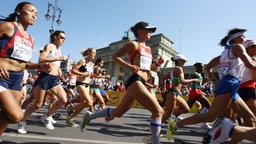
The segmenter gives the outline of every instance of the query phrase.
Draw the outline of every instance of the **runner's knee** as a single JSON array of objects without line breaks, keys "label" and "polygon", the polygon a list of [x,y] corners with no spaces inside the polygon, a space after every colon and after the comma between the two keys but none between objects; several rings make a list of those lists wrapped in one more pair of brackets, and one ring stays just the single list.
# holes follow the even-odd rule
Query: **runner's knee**
[{"label": "runner's knee", "polygon": [[12,123],[17,123],[22,120],[24,116],[23,112],[16,112],[15,114],[11,115],[8,116],[9,122]]}]

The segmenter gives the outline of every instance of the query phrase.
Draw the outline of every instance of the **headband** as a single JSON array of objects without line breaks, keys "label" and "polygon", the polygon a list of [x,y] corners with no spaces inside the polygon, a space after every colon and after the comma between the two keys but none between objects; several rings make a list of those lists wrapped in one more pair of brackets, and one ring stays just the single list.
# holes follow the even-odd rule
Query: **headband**
[{"label": "headband", "polygon": [[234,39],[243,35],[244,35],[244,32],[239,32],[237,33],[236,33],[230,36],[227,42],[230,43],[230,41],[234,40]]}]

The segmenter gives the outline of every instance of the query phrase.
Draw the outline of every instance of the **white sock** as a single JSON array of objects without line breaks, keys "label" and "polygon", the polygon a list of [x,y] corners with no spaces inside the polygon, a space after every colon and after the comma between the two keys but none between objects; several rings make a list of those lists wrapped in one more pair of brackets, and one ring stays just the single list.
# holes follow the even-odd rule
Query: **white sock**
[{"label": "white sock", "polygon": [[152,139],[153,144],[159,144],[160,142],[159,138],[160,139],[161,124],[161,120],[153,119],[151,119],[150,122],[150,127],[151,131]]},{"label": "white sock", "polygon": [[107,117],[112,116],[112,113],[113,109],[111,108],[106,108],[101,111],[97,111],[93,113],[90,117],[90,119],[95,119],[101,117]]}]

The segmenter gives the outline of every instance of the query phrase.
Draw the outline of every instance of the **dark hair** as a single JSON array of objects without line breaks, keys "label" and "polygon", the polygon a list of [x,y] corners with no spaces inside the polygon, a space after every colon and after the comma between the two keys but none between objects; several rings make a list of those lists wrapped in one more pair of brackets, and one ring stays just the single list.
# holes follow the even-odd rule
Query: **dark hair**
[{"label": "dark hair", "polygon": [[54,41],[54,36],[59,36],[60,33],[64,33],[65,35],[65,32],[60,30],[57,30],[53,32],[50,36],[50,42],[53,43]]},{"label": "dark hair", "polygon": [[99,65],[97,64],[103,61],[103,59],[99,58],[97,58],[95,62],[96,65]]},{"label": "dark hair", "polygon": [[248,30],[244,29],[238,28],[234,28],[232,29],[228,32],[227,36],[226,36],[222,39],[221,40],[219,44],[221,46],[227,46],[228,44],[228,39],[234,34],[240,32],[245,32]]},{"label": "dark hair", "polygon": [[141,25],[145,23],[146,22],[139,22],[137,23],[129,29],[134,33],[134,35],[135,37],[139,37],[138,36],[137,30],[140,29]]},{"label": "dark hair", "polygon": [[16,7],[14,12],[8,15],[8,17],[4,19],[0,19],[0,21],[10,22],[11,21],[16,21],[17,13],[15,13],[19,10],[22,10],[23,6],[25,6],[27,4],[34,5],[32,3],[28,2],[20,2]]},{"label": "dark hair", "polygon": [[146,29],[151,30],[152,33],[156,31],[156,27],[154,26],[150,26],[149,23],[142,21],[135,24],[135,25],[130,28],[130,29],[134,34],[134,35],[137,39],[138,35],[137,31],[140,29]]},{"label": "dark hair", "polygon": [[204,66],[201,62],[197,62],[192,66],[197,67],[204,67]]}]

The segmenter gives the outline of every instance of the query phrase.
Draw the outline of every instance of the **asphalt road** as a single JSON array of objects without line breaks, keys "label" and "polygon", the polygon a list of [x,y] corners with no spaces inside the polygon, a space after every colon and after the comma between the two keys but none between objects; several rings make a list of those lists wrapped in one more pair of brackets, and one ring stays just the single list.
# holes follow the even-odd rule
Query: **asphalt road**
[{"label": "asphalt road", "polygon": [[[55,129],[51,131],[45,128],[43,123],[40,121],[40,117],[48,110],[44,107],[39,110],[29,117],[27,121],[27,134],[17,134],[17,124],[11,124],[4,133],[1,137],[3,144],[80,144],[84,143],[89,144],[135,144],[144,143],[143,140],[144,137],[151,134],[148,130],[149,120],[150,114],[147,110],[143,109],[132,108],[121,118],[115,118],[113,121],[106,123],[104,119],[100,118],[92,121],[92,122],[87,128],[85,132],[80,132],[79,128],[73,128],[65,125],[66,116],[56,119],[58,123],[54,125]],[[164,134],[161,138],[161,143],[164,144],[170,143],[181,144],[200,144],[203,136],[206,132],[206,130],[201,128],[199,124],[197,125],[192,125],[186,126],[180,129],[173,135],[173,139],[169,142],[165,137],[165,131],[168,126],[162,126],[162,130],[161,133]],[[78,124],[81,120],[82,115],[80,114],[76,120]],[[64,114],[65,114],[65,109],[63,108],[57,111]],[[181,116],[186,117],[192,113],[181,115]]]}]

